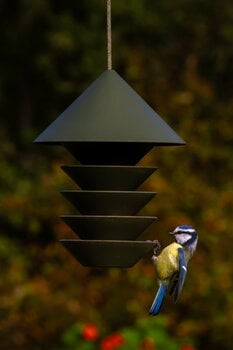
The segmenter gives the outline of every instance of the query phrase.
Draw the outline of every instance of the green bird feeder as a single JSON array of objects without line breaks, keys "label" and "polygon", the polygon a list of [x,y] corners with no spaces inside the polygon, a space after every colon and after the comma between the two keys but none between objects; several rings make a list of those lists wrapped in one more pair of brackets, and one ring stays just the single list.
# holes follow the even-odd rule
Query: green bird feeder
[{"label": "green bird feeder", "polygon": [[[82,265],[90,267],[131,267],[155,248],[155,242],[137,240],[144,230],[156,220],[156,216],[141,216],[137,213],[150,201],[155,197],[155,192],[137,190],[140,186],[157,168],[136,165],[154,146],[168,146],[181,145],[185,143],[167,124],[129,85],[108,63],[108,68],[51,124],[35,139],[34,143],[49,145],[62,145],[77,159],[77,164],[62,166],[63,171],[79,186],[80,190],[63,190],[62,195],[77,209],[77,215],[61,215],[62,220],[78,235],[79,239],[65,239],[59,240],[64,246]],[[107,17],[109,39],[110,16]]]}]

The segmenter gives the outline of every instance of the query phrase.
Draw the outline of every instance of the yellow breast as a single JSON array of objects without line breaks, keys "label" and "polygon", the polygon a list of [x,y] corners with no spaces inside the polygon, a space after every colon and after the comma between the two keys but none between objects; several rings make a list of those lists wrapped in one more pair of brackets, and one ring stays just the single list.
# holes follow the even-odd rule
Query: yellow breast
[{"label": "yellow breast", "polygon": [[172,275],[178,271],[179,267],[178,252],[178,248],[182,248],[181,244],[176,243],[172,243],[163,249],[159,256],[157,257],[156,264],[156,268],[159,281],[160,280],[165,280],[171,278]]}]

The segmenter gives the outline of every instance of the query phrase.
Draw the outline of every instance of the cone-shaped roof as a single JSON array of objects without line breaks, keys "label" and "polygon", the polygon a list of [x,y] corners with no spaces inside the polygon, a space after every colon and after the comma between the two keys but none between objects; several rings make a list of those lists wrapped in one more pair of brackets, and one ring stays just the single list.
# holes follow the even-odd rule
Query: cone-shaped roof
[{"label": "cone-shaped roof", "polygon": [[137,142],[150,143],[160,145],[181,145],[185,143],[163,120],[119,75],[115,70],[107,70],[100,75],[64,112],[37,137],[35,143],[51,143],[55,144],[81,142]]}]

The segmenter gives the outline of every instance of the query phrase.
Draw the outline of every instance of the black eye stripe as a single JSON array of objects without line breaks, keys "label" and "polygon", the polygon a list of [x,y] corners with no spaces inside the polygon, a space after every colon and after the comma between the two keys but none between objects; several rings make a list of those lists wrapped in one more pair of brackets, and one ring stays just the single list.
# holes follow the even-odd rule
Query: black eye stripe
[{"label": "black eye stripe", "polygon": [[176,234],[192,234],[196,232],[193,230],[191,231],[178,231],[174,233]]}]

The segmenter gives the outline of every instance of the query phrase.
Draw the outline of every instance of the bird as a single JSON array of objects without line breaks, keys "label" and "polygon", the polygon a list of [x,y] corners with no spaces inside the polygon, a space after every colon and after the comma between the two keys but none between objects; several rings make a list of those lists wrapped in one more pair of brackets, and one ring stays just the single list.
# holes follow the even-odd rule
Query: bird
[{"label": "bird", "polygon": [[190,259],[193,255],[197,247],[198,237],[196,230],[192,226],[185,224],[176,227],[170,234],[174,235],[175,241],[164,248],[158,256],[154,254],[152,258],[155,265],[159,287],[156,294],[149,311],[150,315],[154,316],[159,315],[165,296],[170,288],[169,293],[174,298],[174,302],[177,301],[181,293],[187,273],[187,265]]}]

